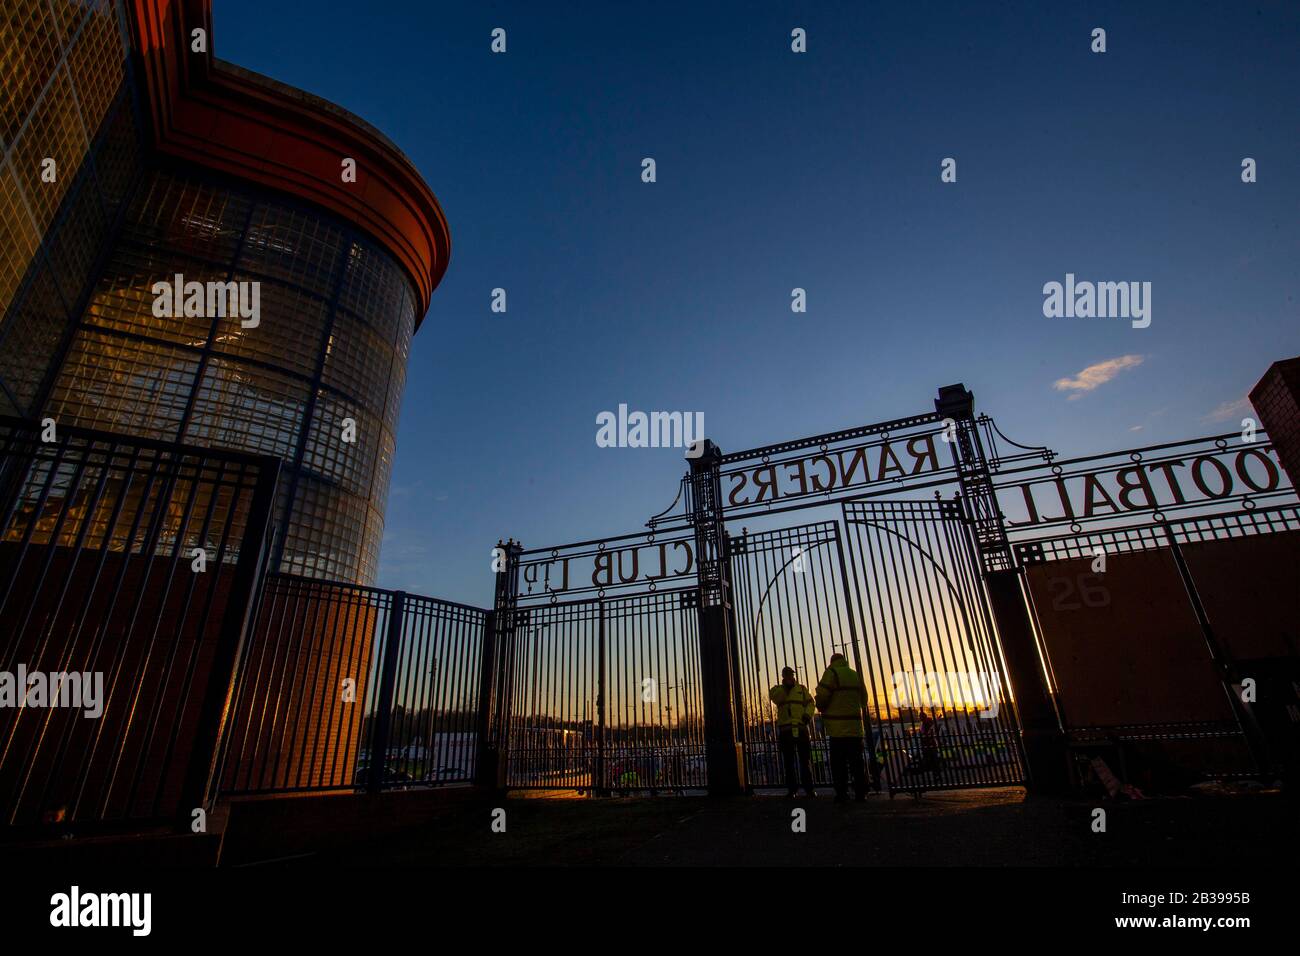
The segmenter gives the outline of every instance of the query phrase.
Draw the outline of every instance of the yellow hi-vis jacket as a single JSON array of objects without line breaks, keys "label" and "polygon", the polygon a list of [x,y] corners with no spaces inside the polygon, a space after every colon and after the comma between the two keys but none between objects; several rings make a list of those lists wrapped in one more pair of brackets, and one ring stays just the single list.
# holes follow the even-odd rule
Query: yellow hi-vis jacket
[{"label": "yellow hi-vis jacket", "polygon": [[861,715],[866,702],[866,691],[862,676],[845,661],[840,661],[826,669],[817,687],[816,694],[816,705],[823,717],[823,724],[827,734],[832,737],[863,737],[864,733]]},{"label": "yellow hi-vis jacket", "polygon": [[789,729],[794,737],[798,737],[804,724],[812,719],[814,708],[814,699],[804,685],[796,683],[788,688],[782,683],[770,688],[769,697],[778,707],[778,728]]}]

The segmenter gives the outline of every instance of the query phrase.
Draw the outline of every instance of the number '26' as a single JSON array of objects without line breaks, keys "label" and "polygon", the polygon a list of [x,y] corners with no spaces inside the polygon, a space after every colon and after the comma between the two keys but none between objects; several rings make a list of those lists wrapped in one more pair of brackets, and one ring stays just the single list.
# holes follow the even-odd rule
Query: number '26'
[{"label": "number '26'", "polygon": [[1100,583],[1100,576],[1091,574],[1079,574],[1072,579],[1068,577],[1057,577],[1049,579],[1048,583],[1053,595],[1052,608],[1057,611],[1069,611],[1082,609],[1083,607],[1096,608],[1110,606],[1111,596],[1107,587]]}]

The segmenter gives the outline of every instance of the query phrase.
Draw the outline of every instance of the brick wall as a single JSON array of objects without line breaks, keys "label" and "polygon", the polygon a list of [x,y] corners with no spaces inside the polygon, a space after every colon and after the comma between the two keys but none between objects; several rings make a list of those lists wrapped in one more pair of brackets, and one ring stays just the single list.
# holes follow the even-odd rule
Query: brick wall
[{"label": "brick wall", "polygon": [[1251,391],[1249,397],[1265,430],[1276,447],[1279,459],[1293,486],[1300,488],[1300,356],[1273,363],[1259,382]]}]

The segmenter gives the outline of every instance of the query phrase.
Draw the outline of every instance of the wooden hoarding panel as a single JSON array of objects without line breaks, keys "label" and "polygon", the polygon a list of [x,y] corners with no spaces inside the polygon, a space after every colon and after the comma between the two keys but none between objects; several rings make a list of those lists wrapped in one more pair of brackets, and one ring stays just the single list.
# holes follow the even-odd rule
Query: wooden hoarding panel
[{"label": "wooden hoarding panel", "polygon": [[1173,560],[1166,549],[1107,555],[1105,573],[1092,573],[1093,558],[1062,560],[1027,567],[1027,577],[1068,726],[1076,727],[1106,725],[1231,720],[1231,714]]},{"label": "wooden hoarding panel", "polygon": [[1284,531],[1217,541],[1184,544],[1181,548],[1216,638],[1231,660],[1284,657],[1298,653],[1300,646],[1300,531]]}]

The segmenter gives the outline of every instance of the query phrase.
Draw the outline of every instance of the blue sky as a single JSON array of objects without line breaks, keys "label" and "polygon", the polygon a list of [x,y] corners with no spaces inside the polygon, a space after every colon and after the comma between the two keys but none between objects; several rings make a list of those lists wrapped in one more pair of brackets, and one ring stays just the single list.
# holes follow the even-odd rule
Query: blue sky
[{"label": "blue sky", "polygon": [[[490,547],[509,534],[531,547],[634,531],[671,500],[684,467],[681,450],[597,448],[595,415],[617,409],[703,411],[707,433],[726,451],[929,410],[937,386],[962,380],[1008,436],[1072,456],[1235,429],[1243,413],[1237,404],[1272,361],[1300,351],[1300,3],[570,3],[277,3],[219,0],[214,14],[216,55],[340,103],[387,133],[420,168],[446,211],[454,240],[450,265],[412,350],[378,583],[465,601],[491,599]],[[1152,323],[1043,317],[1043,285],[1070,272],[1082,280],[1151,282]],[[1094,365],[1092,390],[1053,387]],[[489,52],[492,28],[507,29],[508,53]],[[791,288],[807,289],[808,313],[790,312]],[[1258,161],[1258,183],[1240,182],[1242,157]],[[489,311],[492,288],[507,289],[508,313]],[[792,28],[807,29],[808,53],[790,52]],[[957,183],[940,183],[942,158],[957,159]],[[1107,29],[1107,53],[1089,51],[1092,28]],[[656,158],[658,182],[641,182],[642,158]]]}]

